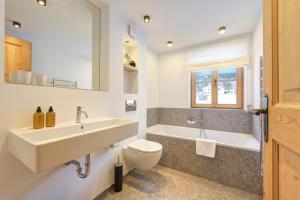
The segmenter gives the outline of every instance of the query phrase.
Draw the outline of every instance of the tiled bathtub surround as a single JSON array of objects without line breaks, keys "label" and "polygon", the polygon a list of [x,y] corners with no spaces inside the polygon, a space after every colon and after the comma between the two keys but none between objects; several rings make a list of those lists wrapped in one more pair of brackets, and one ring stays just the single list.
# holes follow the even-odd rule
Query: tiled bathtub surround
[{"label": "tiled bathtub surround", "polygon": [[147,134],[147,139],[162,144],[164,148],[162,157],[159,163],[161,165],[201,177],[246,191],[262,195],[262,177],[258,174],[259,166],[259,153],[254,151],[245,150],[234,148],[217,145],[216,156],[214,159],[196,155],[195,150],[195,142],[193,141],[168,137],[159,135]]},{"label": "tiled bathtub surround", "polygon": [[148,110],[147,118],[148,126],[151,126],[158,123],[163,124],[188,127],[190,126],[187,122],[188,116],[192,116],[196,123],[191,127],[195,128],[202,127],[206,129],[218,130],[231,132],[246,133],[253,134],[252,122],[253,118],[252,114],[248,113],[243,110],[225,109],[200,109],[178,108],[153,108]]},{"label": "tiled bathtub surround", "polygon": [[253,133],[255,136],[260,142],[261,139],[261,135],[262,133],[261,130],[262,132],[261,127],[261,116],[259,116],[253,115]]},{"label": "tiled bathtub surround", "polygon": [[147,127],[149,127],[160,123],[160,108],[148,108],[147,111]]}]

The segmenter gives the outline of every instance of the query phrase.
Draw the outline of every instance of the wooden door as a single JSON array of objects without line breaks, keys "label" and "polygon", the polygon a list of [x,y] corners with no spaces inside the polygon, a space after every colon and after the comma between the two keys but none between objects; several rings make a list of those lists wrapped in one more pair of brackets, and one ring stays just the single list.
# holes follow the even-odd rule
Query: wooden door
[{"label": "wooden door", "polygon": [[300,0],[264,0],[264,47],[266,88],[266,92],[269,97],[269,141],[264,146],[264,156],[265,160],[264,171],[264,200],[300,200],[300,13]]},{"label": "wooden door", "polygon": [[31,56],[32,46],[31,42],[26,41],[12,36],[6,35],[5,38],[5,63],[4,78],[7,83],[9,74],[14,73],[18,70],[31,71]]}]

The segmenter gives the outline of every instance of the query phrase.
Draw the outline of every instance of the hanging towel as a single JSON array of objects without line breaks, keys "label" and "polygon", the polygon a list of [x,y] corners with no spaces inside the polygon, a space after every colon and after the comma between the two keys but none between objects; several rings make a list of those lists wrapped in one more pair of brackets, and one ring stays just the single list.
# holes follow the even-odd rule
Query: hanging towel
[{"label": "hanging towel", "polygon": [[215,158],[216,146],[216,140],[210,140],[206,139],[196,138],[196,154],[198,155],[207,156],[205,157]]}]

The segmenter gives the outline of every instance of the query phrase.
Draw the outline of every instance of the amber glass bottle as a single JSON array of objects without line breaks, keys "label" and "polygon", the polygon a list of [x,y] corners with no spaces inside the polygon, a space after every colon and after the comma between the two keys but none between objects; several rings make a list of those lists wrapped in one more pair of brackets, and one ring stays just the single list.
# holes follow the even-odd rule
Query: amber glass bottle
[{"label": "amber glass bottle", "polygon": [[33,128],[36,129],[40,129],[44,127],[44,113],[42,113],[41,107],[38,107],[36,111],[36,113],[34,113],[33,118]]},{"label": "amber glass bottle", "polygon": [[54,107],[50,106],[49,110],[46,115],[46,127],[53,127],[55,126],[56,116],[55,111],[54,113],[53,108]]}]

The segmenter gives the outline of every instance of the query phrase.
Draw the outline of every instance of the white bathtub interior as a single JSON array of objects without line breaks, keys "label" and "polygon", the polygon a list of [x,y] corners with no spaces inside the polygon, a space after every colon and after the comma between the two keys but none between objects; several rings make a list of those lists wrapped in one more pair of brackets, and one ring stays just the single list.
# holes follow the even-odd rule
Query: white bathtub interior
[{"label": "white bathtub interior", "polygon": [[[250,134],[236,133],[221,131],[213,130],[209,130],[205,129],[205,132],[207,136],[207,139],[216,140],[218,145],[220,145],[225,146],[260,152],[260,142],[256,139],[254,135]],[[184,139],[191,140],[195,140],[195,138],[199,138],[200,136],[200,130],[201,129],[176,126],[158,124],[148,128],[146,133],[171,137]]]}]

